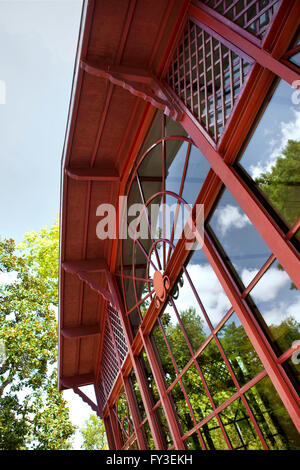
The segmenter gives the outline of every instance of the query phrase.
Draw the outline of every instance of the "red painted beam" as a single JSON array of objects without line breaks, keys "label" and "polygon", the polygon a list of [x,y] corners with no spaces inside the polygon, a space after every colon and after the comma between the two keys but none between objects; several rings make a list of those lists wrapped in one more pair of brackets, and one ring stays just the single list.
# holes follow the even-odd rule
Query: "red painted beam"
[{"label": "red painted beam", "polygon": [[99,325],[91,325],[89,326],[72,327],[68,328],[62,328],[61,332],[64,337],[67,338],[78,338],[100,334],[100,330]]},{"label": "red painted beam", "polygon": [[95,380],[94,375],[95,374],[83,374],[85,375],[80,375],[68,377],[61,377],[60,381],[63,387],[66,388],[71,388],[88,385],[93,384]]},{"label": "red painted beam", "polygon": [[97,181],[116,182],[120,181],[120,176],[117,171],[114,167],[110,168],[70,168],[70,167],[65,170],[66,173],[71,179],[79,181]]},{"label": "red painted beam", "polygon": [[62,267],[63,267],[65,271],[76,274],[83,271],[86,272],[99,272],[108,270],[106,262],[103,258],[95,258],[93,259],[86,260],[70,261],[66,261],[62,263]]}]

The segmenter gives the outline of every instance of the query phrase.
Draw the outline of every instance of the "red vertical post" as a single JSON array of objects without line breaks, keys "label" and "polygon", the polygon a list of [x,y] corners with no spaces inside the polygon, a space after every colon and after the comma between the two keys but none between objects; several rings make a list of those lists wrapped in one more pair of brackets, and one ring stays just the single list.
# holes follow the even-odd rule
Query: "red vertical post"
[{"label": "red vertical post", "polygon": [[133,392],[131,385],[127,376],[123,378],[124,387],[126,395],[134,426],[138,444],[140,450],[146,450],[147,446],[146,446],[143,432],[139,425],[140,423],[138,408]]},{"label": "red vertical post", "polygon": [[108,444],[110,450],[116,450],[116,448],[112,431],[112,429],[109,416],[107,416],[107,417],[103,419],[107,438]]},{"label": "red vertical post", "polygon": [[144,346],[158,390],[163,408],[172,437],[176,450],[184,450],[185,448],[184,444],[182,440],[181,435],[179,428],[172,405],[166,391],[164,382],[159,365],[157,361],[153,347],[150,340],[149,336],[144,336],[139,329],[141,335]]}]

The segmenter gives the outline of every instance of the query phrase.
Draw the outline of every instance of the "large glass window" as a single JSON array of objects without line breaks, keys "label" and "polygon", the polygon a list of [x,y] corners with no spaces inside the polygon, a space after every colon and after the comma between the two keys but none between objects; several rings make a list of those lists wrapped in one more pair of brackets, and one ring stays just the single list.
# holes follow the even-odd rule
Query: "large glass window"
[{"label": "large glass window", "polygon": [[293,450],[300,449],[300,436],[284,406],[275,389],[269,377],[265,377],[245,394],[250,407],[259,425],[261,431],[270,449],[279,450],[283,450],[288,449]]},{"label": "large glass window", "polygon": [[292,347],[293,343],[300,338],[300,298],[299,291],[276,259],[267,271],[261,278],[250,292],[250,296],[259,312],[258,315],[263,317],[263,324],[267,326],[267,330],[276,348],[279,352],[283,352]]},{"label": "large glass window", "polygon": [[241,157],[240,164],[248,173],[257,187],[278,212],[287,225],[291,226],[300,216],[300,110],[296,103],[295,89],[282,79],[277,85],[272,97],[253,133],[250,140]]},{"label": "large glass window", "polygon": [[236,314],[234,312],[217,334],[217,336],[229,361],[240,386],[244,385],[247,383],[261,371],[263,370],[263,366],[248,337]]},{"label": "large glass window", "polygon": [[223,193],[209,221],[209,226],[213,231],[216,241],[225,261],[237,272],[246,287],[271,254],[271,251],[258,233],[249,219],[236,202],[227,189]]},{"label": "large glass window", "polygon": [[[123,240],[122,247],[122,267],[121,272],[124,301],[134,336],[153,297],[153,285],[152,281],[155,270],[164,271],[171,258],[175,246],[182,233],[189,211],[185,204],[193,206],[209,170],[209,164],[199,149],[194,146],[178,123],[174,123],[169,119],[162,119],[161,113],[157,113],[150,131],[147,137],[137,160],[137,165],[131,179],[128,194],[128,215],[123,222],[128,231],[129,238]],[[140,204],[139,208],[133,209],[132,204]],[[132,237],[137,233],[137,239],[133,241]],[[177,134],[172,136],[168,134],[173,131]],[[162,134],[164,128],[167,135]]]}]

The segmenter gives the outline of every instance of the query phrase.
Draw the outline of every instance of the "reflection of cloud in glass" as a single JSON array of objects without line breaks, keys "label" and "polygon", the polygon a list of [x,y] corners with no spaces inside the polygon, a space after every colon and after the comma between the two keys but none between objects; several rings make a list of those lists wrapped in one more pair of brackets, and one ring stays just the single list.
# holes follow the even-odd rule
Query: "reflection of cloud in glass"
[{"label": "reflection of cloud in glass", "polygon": [[293,318],[300,323],[300,299],[290,305],[286,302],[281,302],[277,305],[264,312],[264,319],[268,325],[279,325],[285,320],[289,318]]},{"label": "reflection of cloud in glass", "polygon": [[[291,282],[289,278],[285,272],[277,269],[278,268],[270,268],[264,276],[264,283],[258,283],[255,287],[251,293],[251,295],[255,301],[266,302],[275,299],[279,291],[282,287],[287,286]],[[243,269],[241,277],[244,285],[248,285],[255,275],[257,274],[258,270]]]},{"label": "reflection of cloud in glass", "polygon": [[248,217],[239,210],[237,206],[227,205],[226,206],[216,210],[215,215],[217,218],[217,222],[223,236],[232,228],[236,228],[239,229],[243,228],[248,224],[250,224]]},{"label": "reflection of cloud in glass", "polygon": [[[291,109],[293,115],[293,119],[287,122],[280,122],[279,128],[277,130],[279,137],[270,141],[269,144],[271,148],[271,152],[268,158],[261,161],[261,160],[255,165],[251,165],[249,169],[251,175],[253,179],[258,178],[262,173],[269,172],[274,164],[276,163],[277,158],[281,156],[283,150],[286,146],[289,140],[300,141],[300,112],[295,110],[296,109]],[[266,135],[266,133],[271,134],[266,128],[263,133]]]},{"label": "reflection of cloud in glass", "polygon": [[[190,277],[211,321],[214,326],[222,319],[224,315],[231,307],[230,303],[217,278],[214,274],[209,264],[189,264],[188,269]],[[198,312],[198,306],[196,298],[191,296],[191,290],[181,289],[179,298],[177,302],[178,310],[182,311],[194,306]]]},{"label": "reflection of cloud in glass", "polygon": [[[256,304],[263,316],[265,321],[269,326],[274,325],[280,325],[289,318],[300,323],[300,302],[299,291],[296,289],[291,289],[291,280],[287,274],[276,266],[269,269],[263,276],[250,293],[250,295]],[[245,269],[243,275],[245,278],[250,275]]]}]

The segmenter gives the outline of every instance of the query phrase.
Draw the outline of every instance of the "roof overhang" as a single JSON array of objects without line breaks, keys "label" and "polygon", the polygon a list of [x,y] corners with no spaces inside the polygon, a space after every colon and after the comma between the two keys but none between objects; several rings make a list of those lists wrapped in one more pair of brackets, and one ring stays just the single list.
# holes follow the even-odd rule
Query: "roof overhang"
[{"label": "roof overhang", "polygon": [[101,342],[104,325],[106,301],[116,302],[111,277],[116,265],[117,241],[109,239],[101,240],[96,236],[96,228],[99,218],[96,214],[97,207],[103,203],[110,203],[117,207],[118,196],[123,194],[126,182],[136,155],[157,108],[178,119],[180,111],[171,104],[160,81],[165,72],[168,61],[184,22],[189,0],[161,0],[157,2],[145,0],[96,0],[84,2],[83,7],[66,134],[62,160],[61,179],[60,283],[59,288],[59,386],[61,390],[95,383],[101,357]]}]

